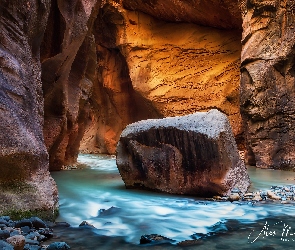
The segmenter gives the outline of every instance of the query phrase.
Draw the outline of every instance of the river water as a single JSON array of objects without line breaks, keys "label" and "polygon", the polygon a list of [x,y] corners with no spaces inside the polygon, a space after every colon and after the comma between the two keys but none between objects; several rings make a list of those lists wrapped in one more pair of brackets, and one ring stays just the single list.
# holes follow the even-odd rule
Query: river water
[{"label": "river water", "polygon": [[[220,202],[208,201],[192,197],[181,196],[137,190],[126,189],[117,169],[114,157],[103,155],[79,155],[78,162],[88,166],[83,169],[67,171],[53,172],[52,175],[58,186],[60,202],[60,214],[56,221],[65,221],[71,224],[70,228],[56,229],[56,239],[68,242],[72,249],[186,249],[293,249],[295,238],[295,204],[280,204],[280,202],[261,203],[241,202]],[[267,190],[273,185],[295,185],[295,173],[281,171],[257,169],[253,167],[247,167],[252,182],[250,190]],[[139,245],[140,237],[146,234],[159,234],[174,240],[173,244],[147,245]],[[176,243],[194,239],[199,241],[197,245],[185,247]],[[78,226],[83,220],[93,225],[96,229]]]}]

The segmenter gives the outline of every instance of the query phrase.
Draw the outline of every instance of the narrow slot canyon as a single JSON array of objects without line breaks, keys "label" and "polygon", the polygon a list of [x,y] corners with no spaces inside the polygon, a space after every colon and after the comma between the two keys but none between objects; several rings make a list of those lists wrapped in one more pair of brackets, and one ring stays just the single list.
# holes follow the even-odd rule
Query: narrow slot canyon
[{"label": "narrow slot canyon", "polygon": [[[137,249],[139,244],[148,244],[143,249],[149,249],[156,246],[160,249],[195,249],[196,245],[201,249],[244,248],[291,249],[294,233],[277,238],[282,229],[282,224],[295,227],[294,211],[295,193],[295,104],[295,3],[291,0],[222,0],[22,0],[16,1],[0,0],[0,217],[0,248],[9,242],[2,234],[9,225],[15,230],[19,219],[28,218],[36,222],[36,216],[48,221],[55,221],[56,233],[49,243],[63,239],[76,249]],[[267,225],[278,234],[266,239],[256,235]]]}]

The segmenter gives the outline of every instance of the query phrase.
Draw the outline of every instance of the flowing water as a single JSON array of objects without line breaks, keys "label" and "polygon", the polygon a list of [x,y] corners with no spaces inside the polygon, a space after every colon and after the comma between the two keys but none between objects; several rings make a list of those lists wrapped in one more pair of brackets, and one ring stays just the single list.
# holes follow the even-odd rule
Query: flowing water
[{"label": "flowing water", "polygon": [[[72,249],[200,249],[293,249],[295,238],[295,206],[291,204],[280,204],[280,202],[261,203],[241,202],[220,202],[208,201],[192,197],[172,195],[136,190],[126,189],[117,169],[114,157],[102,155],[80,155],[78,161],[89,166],[84,169],[78,170],[54,172],[52,174],[58,185],[60,201],[60,215],[56,221],[65,221],[71,224],[71,228],[63,229],[57,229],[58,239],[67,241]],[[273,185],[295,185],[295,173],[281,171],[257,169],[249,166],[248,171],[252,182],[250,190],[268,189]],[[174,240],[172,244],[153,245],[147,246],[139,245],[140,236],[146,234],[159,234]],[[185,247],[176,243],[194,239],[199,241],[197,245]],[[78,227],[83,220],[93,225],[96,229]]]}]

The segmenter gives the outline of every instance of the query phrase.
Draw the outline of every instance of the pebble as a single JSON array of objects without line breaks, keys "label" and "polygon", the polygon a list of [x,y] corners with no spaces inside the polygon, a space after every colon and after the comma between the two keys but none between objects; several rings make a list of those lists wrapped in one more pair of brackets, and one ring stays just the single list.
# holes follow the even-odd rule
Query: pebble
[{"label": "pebble", "polygon": [[66,250],[71,248],[64,242],[53,242],[55,243],[51,243],[47,248],[47,250]]},{"label": "pebble", "polygon": [[140,239],[140,244],[156,244],[171,243],[175,241],[164,236],[156,234],[151,234],[149,235],[142,235]]},{"label": "pebble", "polygon": [[261,190],[254,192],[250,192],[243,194],[239,192],[238,194],[238,189],[234,189],[232,190],[230,195],[222,197],[218,196],[213,196],[213,200],[221,201],[225,201],[225,200],[233,202],[234,201],[244,201],[251,202],[248,204],[255,204],[256,202],[275,201],[279,201],[283,204],[286,204],[295,203],[295,185],[288,185],[284,186],[271,186],[271,188],[267,190]]},{"label": "pebble", "polygon": [[230,194],[230,196],[228,198],[229,201],[236,201],[240,200],[240,195],[237,193],[234,193]]},{"label": "pebble", "polygon": [[[37,250],[44,249],[41,244],[42,243],[53,236],[53,230],[46,226],[48,225],[38,217],[34,217],[17,221],[12,221],[9,216],[0,216],[0,221],[2,226],[0,230],[0,249],[7,250]],[[47,248],[49,250],[65,250],[71,248],[64,242],[55,242],[50,244]]]},{"label": "pebble", "polygon": [[6,239],[6,242],[13,246],[14,248],[14,250],[23,250],[24,247],[26,242],[25,241],[25,237],[22,235],[16,235],[11,237],[10,237]]}]

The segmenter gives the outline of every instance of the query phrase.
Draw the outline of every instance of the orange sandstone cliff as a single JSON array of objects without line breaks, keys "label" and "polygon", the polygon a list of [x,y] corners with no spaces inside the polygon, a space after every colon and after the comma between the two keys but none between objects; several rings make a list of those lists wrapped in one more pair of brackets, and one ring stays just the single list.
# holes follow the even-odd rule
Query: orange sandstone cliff
[{"label": "orange sandstone cliff", "polygon": [[125,1],[118,3],[114,1],[106,1],[102,7],[95,23],[96,40],[98,55],[98,77],[91,100],[92,104],[92,110],[89,120],[90,127],[88,127],[82,141],[80,149],[85,152],[92,152],[113,153],[121,131],[129,123],[142,119],[163,117],[189,114],[198,111],[207,111],[213,108],[217,108],[229,116],[234,133],[239,140],[242,133],[241,118],[239,110],[239,74],[241,47],[240,13],[238,7],[228,3],[220,6],[218,1],[212,1],[213,6],[212,13],[206,13],[207,6],[200,7],[199,1],[189,1],[192,3],[183,3],[183,1],[156,1],[147,2],[141,1]]}]

